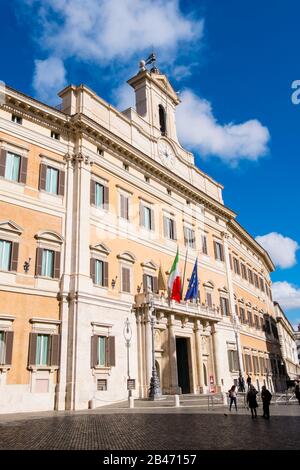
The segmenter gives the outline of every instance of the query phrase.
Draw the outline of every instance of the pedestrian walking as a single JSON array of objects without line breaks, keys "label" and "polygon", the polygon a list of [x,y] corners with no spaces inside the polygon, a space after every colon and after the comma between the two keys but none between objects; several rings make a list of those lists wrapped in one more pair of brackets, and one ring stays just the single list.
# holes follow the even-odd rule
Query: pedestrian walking
[{"label": "pedestrian walking", "polygon": [[256,409],[258,406],[257,400],[256,396],[258,392],[257,391],[254,386],[250,384],[249,390],[247,394],[247,402],[251,412],[252,420],[254,417],[257,418],[257,413]]},{"label": "pedestrian walking", "polygon": [[261,396],[263,404],[263,418],[269,419],[270,415],[270,409],[269,411],[270,406],[271,398],[272,400],[272,395],[265,385],[263,386],[262,387]]},{"label": "pedestrian walking", "polygon": [[240,373],[239,378],[239,389],[241,392],[245,392],[245,383],[244,379]]},{"label": "pedestrian walking", "polygon": [[236,411],[237,413],[237,398],[236,387],[234,384],[228,392],[229,394],[230,402],[229,411],[231,411],[232,405],[234,403]]},{"label": "pedestrian walking", "polygon": [[249,391],[251,384],[251,376],[248,374],[247,380],[248,390]]},{"label": "pedestrian walking", "polygon": [[294,391],[295,395],[298,400],[300,406],[300,390],[299,381],[297,381],[295,385],[295,389]]}]

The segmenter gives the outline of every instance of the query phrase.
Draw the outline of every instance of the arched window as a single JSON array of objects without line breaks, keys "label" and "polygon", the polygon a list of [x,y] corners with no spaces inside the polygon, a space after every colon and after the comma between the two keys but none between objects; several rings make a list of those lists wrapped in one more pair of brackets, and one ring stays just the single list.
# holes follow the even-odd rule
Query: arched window
[{"label": "arched window", "polygon": [[159,108],[159,116],[160,130],[162,135],[166,135],[166,130],[167,132],[166,125],[166,113],[164,108],[160,103]]}]

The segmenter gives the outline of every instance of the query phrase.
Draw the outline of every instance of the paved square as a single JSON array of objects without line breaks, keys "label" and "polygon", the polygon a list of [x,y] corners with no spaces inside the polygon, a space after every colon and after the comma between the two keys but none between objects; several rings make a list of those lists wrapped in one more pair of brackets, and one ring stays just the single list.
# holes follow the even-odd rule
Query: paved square
[{"label": "paved square", "polygon": [[117,408],[108,407],[86,412],[53,412],[22,415],[6,415],[0,417],[0,449],[16,449],[57,450],[61,449],[78,450],[162,450],[243,449],[247,450],[258,449],[300,449],[300,407],[296,405],[271,407],[271,421],[260,418],[261,408],[257,419],[252,420],[246,409],[229,413],[226,407],[212,411],[196,408],[157,408],[153,407],[129,410],[124,403]]}]

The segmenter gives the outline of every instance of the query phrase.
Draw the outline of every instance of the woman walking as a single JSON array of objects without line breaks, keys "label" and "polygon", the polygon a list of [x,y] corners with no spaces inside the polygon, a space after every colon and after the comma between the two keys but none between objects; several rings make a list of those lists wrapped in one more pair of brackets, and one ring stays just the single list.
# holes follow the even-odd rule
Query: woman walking
[{"label": "woman walking", "polygon": [[237,398],[236,387],[234,384],[229,391],[230,404],[229,411],[231,411],[232,405],[234,403],[236,411],[237,413]]},{"label": "woman walking", "polygon": [[248,390],[247,397],[247,402],[249,407],[251,411],[252,419],[255,417],[256,419],[257,417],[257,413],[256,409],[258,406],[256,396],[258,392],[257,391],[253,385],[250,385],[249,392]]}]

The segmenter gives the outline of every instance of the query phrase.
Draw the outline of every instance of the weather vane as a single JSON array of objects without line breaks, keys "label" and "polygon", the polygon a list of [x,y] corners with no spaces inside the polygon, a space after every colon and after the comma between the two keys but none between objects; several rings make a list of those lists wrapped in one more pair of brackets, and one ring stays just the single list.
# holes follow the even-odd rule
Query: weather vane
[{"label": "weather vane", "polygon": [[146,65],[148,65],[153,64],[152,69],[151,67],[150,72],[155,73],[159,73],[159,71],[155,64],[156,62],[156,55],[153,51],[148,57],[146,60],[141,60],[139,64],[140,70],[140,71],[144,71],[147,70]]}]

